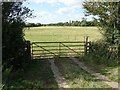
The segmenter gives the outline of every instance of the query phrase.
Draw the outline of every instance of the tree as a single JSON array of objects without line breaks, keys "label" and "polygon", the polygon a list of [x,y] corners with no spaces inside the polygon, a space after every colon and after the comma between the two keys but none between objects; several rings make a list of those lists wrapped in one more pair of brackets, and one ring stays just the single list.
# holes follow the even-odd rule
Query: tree
[{"label": "tree", "polygon": [[[120,2],[84,2],[84,3],[83,5],[86,10],[86,14],[87,16],[92,15],[94,15],[98,17],[98,19],[95,18],[96,24],[100,27],[101,27],[100,29],[105,38],[106,41],[111,44],[118,43],[118,33],[120,36],[120,32],[119,27],[120,29],[119,25],[120,26],[118,22],[119,22],[120,18],[119,18],[120,16],[118,12],[118,9],[120,5],[119,4]],[[116,40],[117,37],[117,42]]]},{"label": "tree", "polygon": [[81,25],[82,26],[87,26],[87,19],[86,18],[82,18]]},{"label": "tree", "polygon": [[37,23],[36,26],[38,27],[43,25],[41,23]]},{"label": "tree", "polygon": [[70,23],[66,22],[65,21],[64,26],[69,26],[69,24]]},{"label": "tree", "polygon": [[22,2],[3,2],[1,3],[2,7],[2,40],[3,62],[3,70],[7,67],[11,66],[15,69],[22,67],[22,63],[24,63],[25,57],[23,60],[25,49],[25,40],[23,36],[24,36],[23,29],[25,26],[25,18],[30,17],[31,17],[32,13],[31,10],[26,7],[24,7],[22,6]]}]

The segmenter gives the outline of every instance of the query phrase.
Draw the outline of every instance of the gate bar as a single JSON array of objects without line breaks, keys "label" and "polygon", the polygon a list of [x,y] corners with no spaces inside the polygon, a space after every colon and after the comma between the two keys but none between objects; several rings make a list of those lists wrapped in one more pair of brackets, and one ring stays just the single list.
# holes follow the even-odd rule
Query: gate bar
[{"label": "gate bar", "polygon": [[35,45],[45,50],[45,51],[49,51],[48,52],[55,55],[56,56],[56,54],[55,54],[52,52],[51,52],[48,50],[40,46],[35,43],[34,42]]}]

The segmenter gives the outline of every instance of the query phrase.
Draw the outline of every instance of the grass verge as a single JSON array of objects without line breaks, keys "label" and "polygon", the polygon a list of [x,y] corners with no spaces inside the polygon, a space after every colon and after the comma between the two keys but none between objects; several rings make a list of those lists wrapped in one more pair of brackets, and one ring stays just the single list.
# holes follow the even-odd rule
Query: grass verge
[{"label": "grass verge", "polygon": [[56,60],[55,58],[55,63],[59,69],[59,70],[63,76],[63,78],[64,76],[68,84],[71,88],[112,88],[101,81],[97,79],[93,76],[88,73],[82,69],[76,64],[71,60],[68,58],[57,58]]},{"label": "grass verge", "polygon": [[[116,82],[118,82],[118,67],[119,69],[117,62],[119,60],[106,60],[108,59],[104,60],[104,61],[106,61],[101,63],[102,60],[103,62],[102,58],[100,57],[101,58],[96,58],[96,57],[91,55],[87,55],[78,59],[90,67],[94,70],[104,75],[110,79]],[[103,59],[105,59],[104,57]]]},{"label": "grass verge", "polygon": [[27,72],[23,72],[19,71],[11,73],[8,80],[5,83],[4,89],[28,89],[28,90],[31,89],[47,88],[58,88],[57,82],[56,82],[50,67],[50,63],[46,60],[33,60],[29,66],[30,67],[25,67],[27,68],[26,71]]}]

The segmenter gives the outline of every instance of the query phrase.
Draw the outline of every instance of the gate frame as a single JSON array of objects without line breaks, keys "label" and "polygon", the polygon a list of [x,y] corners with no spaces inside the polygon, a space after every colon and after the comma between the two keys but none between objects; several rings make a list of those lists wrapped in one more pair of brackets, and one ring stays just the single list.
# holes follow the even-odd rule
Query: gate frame
[{"label": "gate frame", "polygon": [[[44,52],[44,50],[52,54],[54,55],[52,56],[58,56],[59,55],[60,56],[62,52],[60,51],[62,50],[61,47],[63,47],[63,46],[68,48],[70,50],[71,50],[78,55],[82,55],[78,52],[77,53],[74,49],[70,48],[71,47],[64,44],[65,43],[84,43],[84,45],[80,45],[78,46],[83,46],[84,48],[80,50],[84,50],[85,51],[80,53],[85,53],[84,54],[85,56],[88,52],[89,50],[88,46],[89,48],[89,43],[91,43],[87,40],[89,40],[88,37],[89,36],[85,37],[85,40],[84,41],[80,41],[68,42],[32,42],[31,44],[29,40],[28,43],[28,48],[27,46],[28,50],[28,54],[29,54],[31,59],[35,58],[33,56],[33,50],[34,52],[33,47],[34,49],[33,44],[35,44],[37,48],[38,47],[39,47],[43,49]],[[37,43],[58,43],[58,49],[55,49],[58,51],[58,55],[57,55],[54,53],[49,50],[51,49],[48,49],[48,50],[43,47],[36,44]],[[72,45],[70,46],[74,46],[76,45]],[[51,46],[47,46],[45,47],[49,47]],[[57,46],[56,45],[56,47],[57,47]],[[68,49],[66,49],[66,50],[67,50]]]}]

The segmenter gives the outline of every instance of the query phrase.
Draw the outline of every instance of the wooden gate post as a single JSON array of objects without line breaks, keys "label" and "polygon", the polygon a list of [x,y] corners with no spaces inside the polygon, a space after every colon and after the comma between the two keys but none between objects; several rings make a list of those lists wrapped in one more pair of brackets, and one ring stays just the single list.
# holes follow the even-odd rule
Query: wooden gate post
[{"label": "wooden gate post", "polygon": [[29,59],[31,60],[31,46],[30,41],[26,41],[26,48],[27,48],[26,52]]},{"label": "wooden gate post", "polygon": [[84,48],[85,54],[87,54],[87,50],[88,42],[88,35],[85,39],[85,44]]},{"label": "wooden gate post", "polygon": [[59,43],[59,58],[61,55],[61,43]]},{"label": "wooden gate post", "polygon": [[92,52],[92,43],[93,42],[89,41],[89,53]]}]

